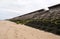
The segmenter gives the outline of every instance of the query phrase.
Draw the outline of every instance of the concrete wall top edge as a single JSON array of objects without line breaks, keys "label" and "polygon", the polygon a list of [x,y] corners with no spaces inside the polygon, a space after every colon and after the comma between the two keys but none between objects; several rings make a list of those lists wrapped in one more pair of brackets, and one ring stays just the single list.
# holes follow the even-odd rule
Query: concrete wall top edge
[{"label": "concrete wall top edge", "polygon": [[60,4],[56,4],[56,5],[48,7],[50,9],[57,8],[55,7],[60,7]]}]

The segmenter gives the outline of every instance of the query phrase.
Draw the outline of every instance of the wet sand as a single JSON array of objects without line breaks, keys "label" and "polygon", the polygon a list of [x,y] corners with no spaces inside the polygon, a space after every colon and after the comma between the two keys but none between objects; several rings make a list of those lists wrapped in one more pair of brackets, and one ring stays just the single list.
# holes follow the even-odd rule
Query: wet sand
[{"label": "wet sand", "polygon": [[60,36],[55,35],[51,33],[46,32],[33,28],[20,24],[16,24],[12,22],[8,21],[0,21],[0,39],[60,39]]}]

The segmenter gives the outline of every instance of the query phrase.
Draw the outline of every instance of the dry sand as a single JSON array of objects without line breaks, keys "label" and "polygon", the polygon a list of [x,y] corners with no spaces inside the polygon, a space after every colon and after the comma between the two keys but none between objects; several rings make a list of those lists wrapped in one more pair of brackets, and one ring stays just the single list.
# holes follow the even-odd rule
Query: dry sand
[{"label": "dry sand", "polygon": [[51,33],[46,32],[36,29],[23,25],[19,24],[19,25],[12,22],[6,21],[0,21],[0,39],[60,39],[60,36],[55,35]]}]

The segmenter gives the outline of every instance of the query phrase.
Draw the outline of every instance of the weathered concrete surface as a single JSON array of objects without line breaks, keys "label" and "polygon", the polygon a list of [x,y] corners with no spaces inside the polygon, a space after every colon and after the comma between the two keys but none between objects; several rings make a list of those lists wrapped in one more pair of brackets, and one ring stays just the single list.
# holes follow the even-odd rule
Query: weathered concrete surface
[{"label": "weathered concrete surface", "polygon": [[23,25],[19,24],[19,25],[12,22],[6,21],[0,21],[0,39],[60,39],[60,36],[55,35],[50,33],[39,30],[33,28]]}]

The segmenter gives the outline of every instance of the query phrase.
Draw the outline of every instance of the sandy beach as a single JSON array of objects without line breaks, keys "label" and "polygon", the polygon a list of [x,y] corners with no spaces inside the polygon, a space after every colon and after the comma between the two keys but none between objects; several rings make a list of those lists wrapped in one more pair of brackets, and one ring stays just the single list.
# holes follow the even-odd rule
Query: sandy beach
[{"label": "sandy beach", "polygon": [[21,24],[17,24],[9,21],[0,21],[0,39],[60,39],[60,36],[52,34],[52,33],[45,32],[37,29],[26,26]]}]

